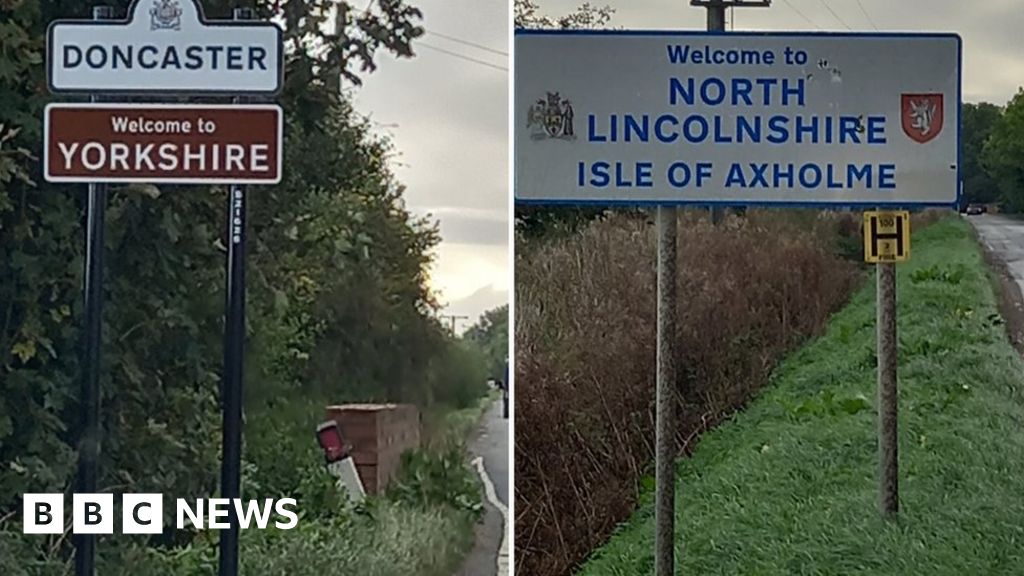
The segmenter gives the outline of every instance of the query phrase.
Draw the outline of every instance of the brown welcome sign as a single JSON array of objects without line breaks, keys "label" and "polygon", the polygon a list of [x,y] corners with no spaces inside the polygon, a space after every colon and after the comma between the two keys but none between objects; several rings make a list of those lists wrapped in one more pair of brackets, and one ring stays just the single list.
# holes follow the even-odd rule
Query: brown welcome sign
[{"label": "brown welcome sign", "polygon": [[55,182],[139,182],[193,184],[231,183],[274,184],[281,180],[282,111],[277,105],[229,105],[51,104],[46,110],[44,129],[45,134],[44,161],[46,181]]}]

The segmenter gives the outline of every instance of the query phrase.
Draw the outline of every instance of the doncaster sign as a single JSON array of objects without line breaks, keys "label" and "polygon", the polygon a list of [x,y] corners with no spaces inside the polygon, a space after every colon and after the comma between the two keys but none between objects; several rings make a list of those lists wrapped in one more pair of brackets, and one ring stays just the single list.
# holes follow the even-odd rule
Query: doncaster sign
[{"label": "doncaster sign", "polygon": [[627,31],[516,31],[514,187],[518,202],[628,204],[658,203],[755,205],[760,204],[852,206],[952,206],[959,200],[960,38],[952,34],[683,33]]},{"label": "doncaster sign", "polygon": [[48,29],[48,83],[52,92],[146,93],[274,94],[280,91],[283,82],[282,33],[279,27],[269,22],[225,21],[205,22],[200,3],[195,0],[135,0],[126,21],[78,20],[57,20]]},{"label": "doncaster sign", "polygon": [[282,110],[275,105],[54,104],[49,104],[45,110],[44,133],[44,176],[48,182],[137,182],[195,184],[228,183],[275,184],[281,180]]}]

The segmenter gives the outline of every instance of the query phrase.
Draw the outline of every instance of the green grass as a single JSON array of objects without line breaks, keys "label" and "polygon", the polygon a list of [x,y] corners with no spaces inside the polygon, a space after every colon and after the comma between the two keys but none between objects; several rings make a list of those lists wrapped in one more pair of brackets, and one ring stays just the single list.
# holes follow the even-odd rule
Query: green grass
[{"label": "green grass", "polygon": [[460,409],[453,409],[442,407],[424,415],[425,442],[429,448],[443,448],[452,444],[463,444],[467,442],[474,431],[484,413],[493,403],[501,398],[500,391],[490,390],[486,395],[482,396],[470,406]]},{"label": "green grass", "polygon": [[[444,507],[411,507],[378,500],[368,511],[324,520],[302,519],[294,530],[248,530],[241,533],[240,572],[242,576],[282,575],[295,576],[318,576],[330,574],[348,574],[364,576],[451,576],[472,545],[472,520],[464,514]],[[203,533],[187,548],[164,550],[143,546],[128,546],[124,538],[102,540],[97,573],[106,576],[208,576],[217,573],[217,531]],[[70,573],[53,564],[46,570],[35,571],[23,565],[10,574],[29,576]]]},{"label": "green grass", "polygon": [[[898,266],[899,391],[900,515],[897,522],[884,522],[877,511],[874,286],[873,280],[831,321],[826,334],[791,356],[777,369],[771,385],[743,412],[704,437],[692,458],[678,461],[676,563],[680,574],[767,575],[991,575],[1024,573],[1024,403],[1022,362],[1006,340],[981,256],[968,225],[959,218],[947,218],[914,235],[911,261]],[[580,573],[586,576],[653,574],[653,495],[646,492],[635,515],[589,560]]]},{"label": "green grass", "polygon": [[[465,409],[454,410],[440,407],[430,414],[437,428],[432,444],[405,457],[402,471],[385,494],[370,499],[356,510],[305,510],[296,528],[288,531],[273,529],[244,531],[241,536],[241,576],[283,575],[302,576],[349,574],[364,576],[449,576],[456,572],[473,545],[481,498],[478,477],[465,461],[464,444],[496,396],[492,392]],[[142,541],[122,538],[101,545],[98,574],[113,576],[205,576],[216,573],[216,531],[200,533],[189,547],[167,550],[138,545]],[[27,542],[21,535],[0,531],[0,568],[4,567],[3,556],[6,551],[26,556],[31,553],[17,550]],[[299,508],[338,506],[328,498],[300,498]],[[55,558],[46,571],[13,570],[14,575],[56,574],[61,570]],[[318,466],[316,472],[326,476],[309,481],[312,488],[334,484]]]}]

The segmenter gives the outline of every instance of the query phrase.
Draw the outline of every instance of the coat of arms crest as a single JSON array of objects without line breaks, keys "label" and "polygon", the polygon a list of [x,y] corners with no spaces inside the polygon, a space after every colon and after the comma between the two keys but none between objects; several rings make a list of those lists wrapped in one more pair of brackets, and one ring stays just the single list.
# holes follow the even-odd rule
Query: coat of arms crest
[{"label": "coat of arms crest", "polygon": [[943,125],[943,96],[940,92],[935,94],[901,94],[901,119],[904,132],[912,139],[920,143],[925,143],[933,139],[941,132]]},{"label": "coat of arms crest", "polygon": [[557,92],[547,92],[545,98],[540,98],[530,106],[527,116],[527,128],[531,129],[531,138],[536,139],[556,138],[561,139],[575,139],[574,124],[574,110],[572,104],[568,99],[563,97]]},{"label": "coat of arms crest", "polygon": [[151,29],[156,30],[163,29],[180,30],[182,10],[177,0],[155,0],[154,5],[150,12],[151,18]]}]

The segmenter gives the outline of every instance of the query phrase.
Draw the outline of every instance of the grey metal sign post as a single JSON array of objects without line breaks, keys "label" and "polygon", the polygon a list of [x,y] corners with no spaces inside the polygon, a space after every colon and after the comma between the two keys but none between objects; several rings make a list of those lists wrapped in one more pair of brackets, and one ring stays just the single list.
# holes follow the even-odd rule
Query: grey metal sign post
[{"label": "grey metal sign post", "polygon": [[675,481],[674,466],[676,454],[675,444],[676,360],[676,332],[677,302],[676,292],[677,272],[677,233],[678,229],[677,208],[673,206],[658,206],[657,211],[657,344],[656,361],[657,365],[656,386],[656,472],[655,516],[656,528],[656,576],[673,575],[674,567],[674,533]]},{"label": "grey metal sign post", "polygon": [[898,353],[895,263],[906,260],[909,256],[910,246],[910,214],[904,211],[873,211],[864,213],[864,239],[865,261],[876,265],[876,336],[878,428],[878,505],[881,515],[889,520],[895,518],[899,510],[898,473]]},{"label": "grey metal sign post", "polygon": [[895,264],[891,262],[876,263],[877,300],[876,304],[878,416],[879,460],[879,508],[882,515],[888,518],[896,517],[899,507],[898,482],[898,439],[897,435],[898,395],[897,373],[898,357],[897,347],[896,278]]}]

